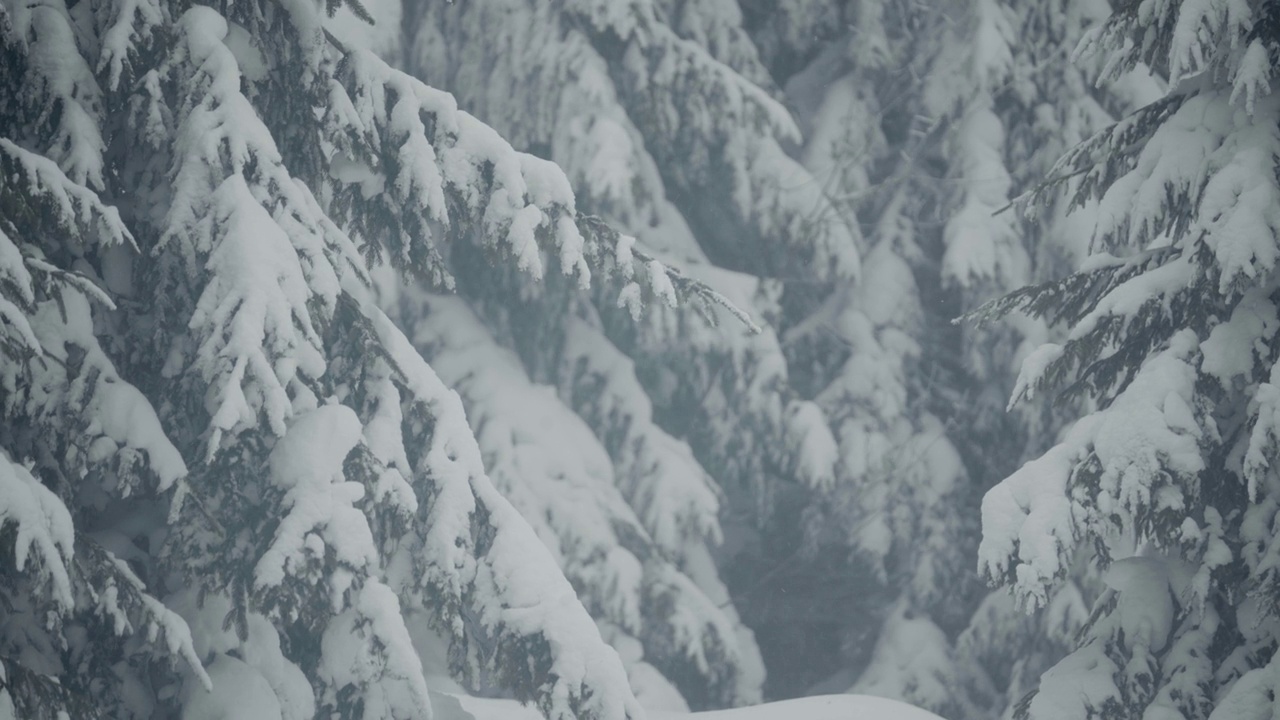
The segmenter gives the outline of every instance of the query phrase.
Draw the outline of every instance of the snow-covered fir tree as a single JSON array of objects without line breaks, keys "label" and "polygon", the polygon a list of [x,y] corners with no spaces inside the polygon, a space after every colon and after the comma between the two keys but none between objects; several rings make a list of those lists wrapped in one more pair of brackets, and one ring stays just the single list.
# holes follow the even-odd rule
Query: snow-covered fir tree
[{"label": "snow-covered fir tree", "polygon": [[[845,547],[878,578],[886,593],[869,609],[882,624],[869,635],[850,630],[842,654],[848,670],[821,684],[823,688],[847,687],[901,697],[956,717],[993,717],[1021,696],[1037,662],[1053,661],[1080,615],[1078,596],[1062,598],[1067,617],[1047,613],[1029,623],[1000,598],[984,599],[967,566],[978,543],[974,516],[982,488],[1052,439],[1056,421],[1051,412],[1004,413],[1013,365],[1047,335],[1043,322],[1021,321],[978,330],[950,325],[961,308],[1056,272],[1077,253],[1072,222],[1054,207],[1031,219],[1007,212],[1010,199],[1040,180],[1060,153],[1104,124],[1125,101],[1117,88],[1092,89],[1088,69],[1071,66],[1066,58],[1083,31],[1106,16],[1106,8],[1083,3],[976,2],[905,5],[896,3],[782,4],[758,21],[779,67],[809,58],[785,85],[808,133],[803,157],[842,212],[858,218],[862,229],[863,279],[802,300],[785,335],[796,387],[814,398],[831,420],[840,448],[834,484],[820,489],[809,512],[812,541],[836,555]],[[1030,669],[1005,657],[1011,641],[1022,642]],[[846,32],[791,30],[844,25]]]},{"label": "snow-covered fir tree", "polygon": [[423,616],[448,646],[451,671],[475,686],[497,686],[555,718],[639,718],[625,670],[535,532],[494,485],[458,397],[374,302],[372,271],[393,272],[440,289],[454,286],[454,247],[467,246],[534,279],[563,274],[574,286],[622,295],[637,316],[649,303],[728,307],[723,297],[629,246],[630,239],[578,212],[567,178],[555,165],[513,150],[494,130],[456,108],[455,100],[325,31],[322,22],[338,3],[52,1],[0,3],[0,251],[4,421],[0,425],[0,574],[0,717],[39,717],[427,717],[431,696],[405,619]]},{"label": "snow-covered fir tree", "polygon": [[1025,358],[1013,397],[1026,402],[1050,391],[1093,398],[1095,407],[1075,421],[1054,446],[1000,483],[984,498],[981,567],[988,578],[1010,584],[1020,601],[1045,605],[1082,551],[1101,572],[1104,586],[1072,653],[1043,674],[1038,689],[1017,707],[1019,718],[1262,718],[1275,714],[1275,535],[1277,435],[1274,418],[1276,232],[1278,197],[1277,98],[1270,92],[1280,38],[1280,8],[1273,2],[1144,2],[1124,4],[1087,38],[1080,51],[1101,58],[1108,72],[1119,73],[1143,63],[1168,80],[1168,92],[1070,151],[1031,200],[1046,203],[1066,189],[1074,205],[1091,210],[1091,252],[1073,275],[1011,294],[987,308],[988,314],[1024,310],[1059,323],[1068,331],[1062,341],[1044,345]]}]

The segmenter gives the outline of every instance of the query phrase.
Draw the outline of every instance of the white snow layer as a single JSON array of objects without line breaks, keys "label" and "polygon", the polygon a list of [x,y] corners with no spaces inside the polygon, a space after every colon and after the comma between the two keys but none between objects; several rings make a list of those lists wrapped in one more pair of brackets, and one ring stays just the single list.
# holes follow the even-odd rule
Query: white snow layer
[{"label": "white snow layer", "polygon": [[[302,670],[284,656],[276,630],[266,617],[253,611],[245,612],[246,638],[241,641],[234,626],[225,621],[234,612],[230,599],[222,595],[208,594],[200,605],[197,591],[188,589],[166,599],[166,605],[181,615],[188,622],[196,653],[202,657],[229,658],[233,652],[246,667],[238,667],[229,672],[241,681],[251,672],[262,680],[273,694],[266,706],[280,708],[278,717],[282,720],[306,720],[315,714],[314,692]],[[189,712],[213,712],[213,701],[203,697],[209,695],[216,696],[226,702],[236,702],[238,684],[223,684],[228,678],[215,673],[211,665],[207,670],[213,685],[211,693],[193,683],[187,694],[188,704],[196,707]],[[240,716],[233,713],[224,716],[229,720]]]},{"label": "white snow layer", "polygon": [[868,667],[849,691],[883,697],[902,698],[935,706],[945,704],[951,692],[949,681],[953,663],[949,641],[942,629],[926,616],[909,616],[904,603],[900,603],[885,623]]},{"label": "white snow layer", "polygon": [[[646,594],[670,597],[669,617],[665,621],[679,650],[703,672],[713,672],[714,653],[725,653],[736,662],[740,654],[733,623],[695,584],[672,565],[644,551],[651,539],[618,488],[609,455],[583,419],[560,402],[552,388],[531,383],[515,354],[497,344],[469,308],[457,298],[433,296],[425,300],[426,316],[414,328],[416,342],[427,349],[441,378],[464,395],[491,478],[537,532],[599,620],[607,620],[629,635],[644,636],[643,603]],[[659,525],[672,535],[682,530]],[[681,501],[683,493],[676,493],[670,501]],[[645,489],[637,488],[643,502]]]},{"label": "white snow layer", "polygon": [[[269,462],[273,483],[285,490],[284,505],[290,510],[280,523],[271,547],[263,554],[255,570],[255,584],[261,587],[279,585],[290,571],[296,571],[311,552],[323,559],[326,546],[334,551],[339,562],[353,569],[376,567],[378,554],[365,514],[353,504],[363,498],[364,488],[360,483],[344,481],[343,463],[347,455],[361,441],[363,428],[355,412],[344,405],[325,405],[298,416],[272,451]],[[337,596],[346,588],[333,588]]]},{"label": "white snow layer", "polygon": [[27,467],[13,462],[4,451],[0,449],[0,496],[6,501],[0,504],[0,530],[11,523],[17,527],[14,549],[14,564],[19,571],[26,570],[28,560],[34,560],[36,572],[57,604],[63,609],[71,609],[74,605],[71,583],[67,567],[72,558],[74,542],[74,528],[71,516],[63,502],[35,478]]},{"label": "white snow layer", "polygon": [[[980,570],[989,578],[1002,580],[1011,568],[1015,574],[1013,589],[1024,600],[1041,607],[1047,599],[1047,588],[1066,571],[1067,556],[1087,525],[1113,522],[1110,517],[1129,518],[1146,508],[1182,507],[1187,490],[1204,464],[1198,445],[1202,432],[1195,410],[1196,369],[1191,364],[1199,347],[1193,332],[1184,330],[1171,339],[1168,348],[1149,359],[1130,384],[1109,407],[1080,419],[1066,434],[1063,441],[1038,458],[1027,463],[987,493],[982,504],[983,539],[979,549]],[[1090,460],[1099,465],[1099,484],[1095,501],[1102,516],[1087,512],[1073,497],[1068,484],[1077,465]],[[1114,535],[1099,526],[1098,535],[1114,539]]]},{"label": "white snow layer", "polygon": [[[460,396],[446,386],[383,311],[368,305],[363,309],[395,364],[403,371],[407,393],[431,408],[436,422],[430,446],[417,472],[431,474],[437,489],[421,538],[423,556],[431,559],[426,576],[414,582],[435,584],[460,598],[468,584],[473,584],[471,602],[475,603],[476,621],[486,629],[524,637],[540,635],[549,643],[554,686],[548,689],[551,718],[572,718],[575,714],[569,703],[572,695],[589,688],[595,693],[581,700],[602,718],[613,720],[640,716],[641,710],[628,685],[625,671],[616,652],[603,643],[599,631],[552,557],[527,522],[498,491],[485,473],[482,454],[466,418]],[[492,540],[486,553],[478,557],[471,554],[471,527],[476,509],[485,509]]]}]

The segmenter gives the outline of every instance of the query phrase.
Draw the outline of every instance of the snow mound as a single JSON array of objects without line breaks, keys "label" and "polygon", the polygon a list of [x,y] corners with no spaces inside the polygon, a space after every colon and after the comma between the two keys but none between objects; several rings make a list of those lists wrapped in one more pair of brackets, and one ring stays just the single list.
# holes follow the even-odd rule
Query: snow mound
[{"label": "snow mound", "polygon": [[[693,720],[944,720],[940,716],[896,700],[866,695],[829,695],[795,699],[742,708],[689,714],[681,713],[648,712],[648,720],[677,720],[686,718]],[[513,701],[458,697],[458,701],[469,715],[458,715],[459,720],[541,720],[541,716],[533,707],[524,707]]]},{"label": "snow mound", "polygon": [[[736,709],[698,713],[687,716],[699,720],[793,720],[800,717],[806,720],[944,720],[935,714],[899,701],[868,695],[830,695],[795,699]],[[650,714],[651,720],[672,720],[681,716],[662,714]]]}]

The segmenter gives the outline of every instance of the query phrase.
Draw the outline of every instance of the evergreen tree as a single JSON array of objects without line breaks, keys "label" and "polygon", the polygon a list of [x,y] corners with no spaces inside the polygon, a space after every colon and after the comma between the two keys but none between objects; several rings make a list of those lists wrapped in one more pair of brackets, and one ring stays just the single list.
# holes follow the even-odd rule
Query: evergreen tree
[{"label": "evergreen tree", "polygon": [[453,99],[326,33],[318,4],[140,2],[0,3],[0,85],[9,101],[0,112],[0,322],[5,420],[0,426],[0,534],[5,546],[0,631],[0,714],[35,717],[255,716],[423,717],[431,714],[429,692],[403,616],[421,608],[448,642],[455,673],[503,687],[552,718],[639,717],[623,667],[528,524],[493,485],[459,399],[373,301],[371,271],[385,269],[444,289],[455,284],[454,248],[472,248],[537,280],[555,266],[576,286],[605,285],[637,315],[648,302],[728,307],[723,297],[645,254],[626,254],[628,239],[581,214],[559,168],[514,150],[490,128],[457,109]]},{"label": "evergreen tree", "polygon": [[[986,598],[965,567],[977,544],[974,516],[984,486],[1050,444],[1061,421],[1055,412],[1030,407],[1004,412],[1014,365],[1055,331],[1036,318],[979,328],[951,327],[950,316],[980,300],[1062,272],[1082,252],[1074,235],[1080,221],[1054,206],[1027,218],[1008,212],[1010,198],[1038,183],[1061,152],[1103,126],[1143,87],[1133,80],[1092,88],[1091,71],[1065,62],[1083,32],[1106,16],[1107,8],[1088,3],[976,2],[916,5],[870,2],[836,5],[784,3],[758,18],[761,47],[770,47],[778,63],[810,59],[785,85],[808,133],[803,157],[842,213],[857,217],[864,231],[863,281],[834,286],[830,294],[789,288],[787,344],[794,384],[821,404],[842,447],[833,485],[819,489],[809,512],[812,547],[886,589],[867,609],[883,626],[868,631],[849,622],[839,660],[849,667],[818,687],[835,690],[844,684],[913,701],[955,717],[993,717],[1020,697],[1039,664],[1058,659],[1089,586],[1066,588],[1055,609],[1030,622],[1001,598]],[[791,34],[790,26],[847,26],[845,34]],[[996,640],[1026,647],[1022,662],[1010,662]],[[855,564],[837,559],[844,548],[854,551]]]},{"label": "evergreen tree", "polygon": [[1065,326],[1066,336],[1028,355],[1012,396],[1023,401],[1070,380],[1063,394],[1093,398],[1096,407],[1075,421],[1057,444],[992,489],[984,499],[981,568],[990,579],[1011,585],[1017,597],[1032,606],[1045,604],[1082,547],[1106,583],[1072,653],[1041,676],[1039,689],[1017,707],[1020,718],[1114,717],[1261,718],[1274,713],[1275,590],[1270,560],[1274,538],[1276,437],[1269,407],[1276,342],[1272,325],[1277,223],[1277,107],[1268,82],[1275,69],[1278,12],[1274,3],[1141,3],[1125,4],[1088,36],[1082,50],[1100,54],[1111,74],[1145,64],[1168,79],[1168,93],[1070,150],[1032,199],[1050,198],[1066,185],[1077,208],[1096,203],[1090,256],[1068,277],[1012,293],[981,311],[987,316],[1023,309]]}]

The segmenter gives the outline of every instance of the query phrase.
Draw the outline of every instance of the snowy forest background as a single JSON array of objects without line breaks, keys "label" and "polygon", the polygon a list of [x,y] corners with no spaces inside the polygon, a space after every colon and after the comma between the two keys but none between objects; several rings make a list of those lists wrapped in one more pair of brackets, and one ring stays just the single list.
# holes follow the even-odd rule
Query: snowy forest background
[{"label": "snowy forest background", "polygon": [[619,720],[845,692],[901,699],[951,719],[1263,720],[1280,711],[1280,476],[1272,467],[1280,452],[1280,95],[1270,91],[1280,59],[1280,1],[1253,0],[317,0],[0,0],[0,718],[432,718],[453,718],[456,695],[519,699],[551,719]]}]

